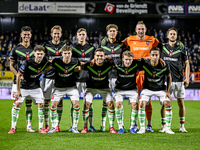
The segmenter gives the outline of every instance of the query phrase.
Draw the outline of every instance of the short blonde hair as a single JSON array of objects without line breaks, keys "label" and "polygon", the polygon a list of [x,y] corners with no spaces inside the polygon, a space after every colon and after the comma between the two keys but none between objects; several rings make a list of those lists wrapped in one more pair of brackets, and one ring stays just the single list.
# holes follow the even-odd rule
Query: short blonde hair
[{"label": "short blonde hair", "polygon": [[146,26],[143,21],[138,21],[138,22],[136,26],[136,28],[138,24],[139,25],[144,25],[146,29]]},{"label": "short blonde hair", "polygon": [[127,50],[122,53],[122,58],[123,58],[125,57],[123,56],[134,57],[134,54],[130,51]]},{"label": "short blonde hair", "polygon": [[115,28],[118,32],[118,26],[114,24],[110,24],[106,26],[106,31],[110,30],[110,28]]},{"label": "short blonde hair", "polygon": [[80,28],[77,30],[77,34],[83,31],[85,31],[87,35],[87,32],[85,28]]},{"label": "short blonde hair", "polygon": [[51,32],[52,34],[54,29],[55,29],[59,30],[62,34],[62,29],[60,25],[56,25],[51,28]]}]

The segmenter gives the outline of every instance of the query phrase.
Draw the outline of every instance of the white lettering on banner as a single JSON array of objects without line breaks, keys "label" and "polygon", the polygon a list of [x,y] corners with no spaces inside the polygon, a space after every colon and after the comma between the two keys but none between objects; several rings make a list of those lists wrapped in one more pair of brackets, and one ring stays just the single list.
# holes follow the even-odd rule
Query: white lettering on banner
[{"label": "white lettering on banner", "polygon": [[147,14],[148,12],[148,5],[144,3],[144,4],[131,3],[129,4],[116,4],[116,13],[127,14]]},{"label": "white lettering on banner", "polygon": [[0,88],[12,88],[13,81],[0,81]]},{"label": "white lettering on banner", "polygon": [[188,14],[200,14],[200,5],[188,5]]},{"label": "white lettering on banner", "polygon": [[175,14],[184,14],[185,13],[184,10],[184,5],[168,5],[168,13]]},{"label": "white lettering on banner", "polygon": [[41,3],[35,2],[18,2],[18,13],[56,13],[73,14],[85,14],[85,3],[83,2],[69,2],[39,2]]}]

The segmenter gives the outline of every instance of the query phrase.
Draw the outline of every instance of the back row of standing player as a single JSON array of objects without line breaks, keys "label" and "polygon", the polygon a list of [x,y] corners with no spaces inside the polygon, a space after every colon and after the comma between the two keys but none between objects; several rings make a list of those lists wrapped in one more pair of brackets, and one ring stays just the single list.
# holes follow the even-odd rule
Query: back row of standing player
[{"label": "back row of standing player", "polygon": [[[189,82],[188,76],[189,72],[189,64],[187,60],[187,55],[181,43],[176,41],[177,35],[177,30],[173,28],[168,32],[169,43],[162,46],[162,56],[165,61],[169,62],[172,72],[172,85],[171,90],[174,91],[174,94],[178,101],[179,106],[180,124],[181,124],[180,129],[181,132],[187,132],[184,127],[185,116],[184,99],[184,87],[182,73],[182,61],[185,61],[186,67],[186,75],[185,86],[188,86]],[[128,37],[123,43],[116,41],[116,39],[118,28],[116,25],[111,24],[106,27],[108,38],[103,40],[101,47],[105,50],[105,54],[113,58],[120,58],[122,53],[125,48],[125,45],[130,47],[131,52],[134,54],[134,58],[138,58],[145,57],[149,56],[150,50],[154,47],[158,46],[158,41],[156,38],[145,35],[146,30],[146,26],[143,22],[139,22],[136,26],[136,31],[137,35]],[[11,54],[11,70],[16,74],[18,69],[22,63],[23,60],[28,59],[33,55],[32,51],[30,47],[31,30],[22,28],[21,36],[22,38],[22,43],[15,48],[13,50]],[[84,62],[88,62],[92,60],[94,52],[94,48],[88,45],[86,42],[87,33],[85,29],[81,28],[77,32],[78,43],[73,45],[72,46],[73,52],[73,56]],[[65,46],[64,42],[60,41],[62,34],[62,30],[60,26],[54,26],[51,31],[52,40],[44,44],[49,59],[53,59],[61,56],[61,49]],[[52,88],[54,82],[52,74],[52,70],[45,72],[43,83],[43,90],[45,98],[45,131],[49,130],[48,118],[49,110],[49,103],[51,98],[51,94]],[[26,107],[27,129],[28,132],[36,132],[31,128],[32,112],[30,100],[28,102],[26,99]],[[86,73],[82,71],[78,73],[78,79],[77,86],[80,95],[81,90],[84,92],[86,88]],[[105,131],[105,121],[108,107],[104,101],[102,108],[101,131]],[[116,76],[116,71],[113,70],[109,72],[109,85],[112,90],[114,87],[117,75]],[[55,127],[57,132],[60,132],[59,125],[62,113],[62,101],[58,104],[57,111],[58,115],[57,120],[57,126]],[[92,106],[90,103],[89,112],[89,131],[96,131],[92,124],[93,110]],[[148,124],[146,130],[153,132],[151,127],[151,123],[152,107],[146,112],[147,116]],[[143,75],[140,73],[137,77],[138,88],[142,88],[141,83],[144,79]],[[161,119],[163,126],[161,130],[162,132],[165,123],[164,112]],[[131,127],[135,131],[138,129],[137,124],[133,123]],[[117,108],[120,108],[123,116],[123,105],[118,106],[117,102]],[[122,124],[123,132],[127,132],[123,125],[123,117],[122,118]],[[18,64],[18,68],[14,69],[14,64]],[[16,92],[15,88],[13,88],[12,92]],[[73,121],[73,110],[71,114]],[[111,129],[111,133],[116,131]],[[87,129],[85,125],[85,130],[87,133]],[[76,107],[72,107],[71,111]]]}]

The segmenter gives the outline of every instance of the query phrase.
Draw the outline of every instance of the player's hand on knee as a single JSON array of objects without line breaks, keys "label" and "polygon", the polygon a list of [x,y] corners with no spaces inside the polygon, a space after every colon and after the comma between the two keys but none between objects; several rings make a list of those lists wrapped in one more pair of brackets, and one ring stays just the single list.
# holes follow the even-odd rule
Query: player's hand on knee
[{"label": "player's hand on knee", "polygon": [[16,94],[15,92],[15,98],[18,99],[21,95],[22,97],[21,92],[17,92]]},{"label": "player's hand on knee", "polygon": [[171,97],[171,96],[169,92],[166,92],[166,96],[164,97],[168,98],[167,97],[171,100],[170,101],[172,100]]}]

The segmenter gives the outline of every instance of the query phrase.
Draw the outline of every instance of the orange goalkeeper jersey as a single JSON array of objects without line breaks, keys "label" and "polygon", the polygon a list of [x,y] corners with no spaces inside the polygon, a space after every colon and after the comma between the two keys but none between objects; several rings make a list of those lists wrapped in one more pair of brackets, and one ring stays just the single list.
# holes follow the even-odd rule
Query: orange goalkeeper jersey
[{"label": "orange goalkeeper jersey", "polygon": [[150,53],[150,51],[152,48],[157,46],[159,42],[155,37],[151,36],[145,35],[145,38],[141,40],[137,38],[137,35],[133,36],[130,36],[123,41],[125,44],[125,45],[130,47],[130,51],[134,54],[134,59],[136,59],[144,57],[148,57]]}]

